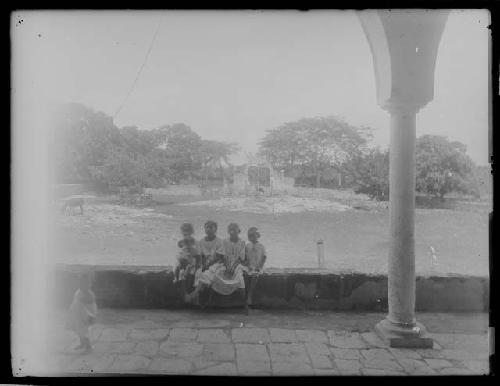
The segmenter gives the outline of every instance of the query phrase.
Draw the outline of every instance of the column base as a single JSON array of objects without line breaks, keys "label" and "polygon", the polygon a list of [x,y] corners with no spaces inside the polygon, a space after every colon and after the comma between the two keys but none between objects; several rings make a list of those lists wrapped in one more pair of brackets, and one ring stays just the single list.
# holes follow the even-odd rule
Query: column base
[{"label": "column base", "polygon": [[380,338],[391,347],[396,348],[410,348],[433,349],[433,341],[430,337],[425,337],[427,331],[423,325],[417,322],[416,322],[414,326],[408,327],[396,324],[387,319],[384,319],[375,326],[375,331]]}]

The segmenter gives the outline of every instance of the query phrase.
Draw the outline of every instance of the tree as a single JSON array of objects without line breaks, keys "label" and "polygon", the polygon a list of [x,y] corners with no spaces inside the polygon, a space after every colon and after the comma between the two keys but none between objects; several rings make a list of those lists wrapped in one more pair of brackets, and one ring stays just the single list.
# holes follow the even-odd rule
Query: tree
[{"label": "tree", "polygon": [[274,168],[288,172],[292,172],[299,161],[300,147],[300,142],[295,123],[285,123],[284,125],[272,130],[268,130],[266,135],[259,143],[259,149],[258,156],[264,157]]},{"label": "tree", "polygon": [[332,116],[315,118],[303,118],[297,121],[286,123],[276,129],[268,130],[266,136],[259,142],[259,154],[265,157],[275,168],[279,168],[289,172],[298,170],[302,173],[312,174],[315,178],[315,187],[320,187],[322,175],[329,169],[341,170],[342,164],[355,155],[364,147],[370,134],[368,128],[361,128],[352,126],[339,118]]},{"label": "tree", "polygon": [[145,156],[161,146],[166,141],[166,133],[157,129],[153,130],[140,130],[135,126],[126,126],[120,130],[122,140],[122,144],[126,151],[134,158],[140,155]]},{"label": "tree", "polygon": [[345,164],[345,168],[355,186],[354,192],[366,194],[371,198],[380,201],[387,201],[389,198],[389,151],[382,151],[378,148],[367,149],[363,154],[358,154]]},{"label": "tree", "polygon": [[92,179],[91,171],[97,167],[102,165],[110,152],[121,145],[121,138],[119,130],[114,124],[111,117],[101,112],[97,112],[81,104],[69,103],[61,106],[55,114],[53,129],[49,149],[51,156],[51,167],[55,181],[80,181]]},{"label": "tree", "polygon": [[434,135],[425,135],[418,138],[416,142],[416,189],[420,192],[437,197],[443,198],[445,194],[452,192],[457,192],[478,195],[478,187],[473,173],[475,166],[473,162],[466,153],[466,146],[458,141],[449,142],[446,137]]},{"label": "tree", "polygon": [[199,151],[202,141],[201,137],[188,126],[182,123],[178,123],[173,125],[160,127],[160,130],[164,132],[166,141],[165,146],[169,167],[172,171],[172,178],[177,182],[184,178],[193,176],[193,172],[201,168],[201,164],[198,158]]},{"label": "tree", "polygon": [[198,158],[201,163],[201,174],[203,183],[205,183],[210,176],[216,176],[218,173],[222,179],[223,177],[223,163],[229,166],[229,156],[239,150],[239,145],[232,143],[228,143],[211,140],[202,140],[198,154]]},{"label": "tree", "polygon": [[236,144],[204,140],[186,125],[181,123],[163,126],[152,130],[141,130],[135,126],[127,126],[120,129],[113,124],[112,118],[101,112],[97,112],[81,104],[68,104],[61,107],[55,118],[50,144],[51,168],[55,181],[62,182],[74,182],[91,181],[99,183],[104,187],[111,185],[126,186],[155,187],[201,173],[207,176],[219,170],[222,175],[222,162],[228,163],[229,156],[239,149]]}]

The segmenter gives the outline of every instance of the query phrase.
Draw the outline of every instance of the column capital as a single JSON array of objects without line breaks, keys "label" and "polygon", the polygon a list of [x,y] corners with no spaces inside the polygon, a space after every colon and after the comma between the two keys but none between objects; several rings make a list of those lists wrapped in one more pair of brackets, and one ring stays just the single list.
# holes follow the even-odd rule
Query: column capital
[{"label": "column capital", "polygon": [[357,12],[372,53],[376,84],[377,102],[383,109],[412,110],[405,105],[414,105],[420,109],[432,100],[434,95],[434,73],[437,54],[440,40],[449,12],[448,10],[417,10],[366,10]]},{"label": "column capital", "polygon": [[404,115],[402,116],[411,115],[416,115],[420,109],[424,107],[426,103],[417,103],[405,101],[399,101],[390,99],[380,105],[381,108],[388,112],[392,115]]}]

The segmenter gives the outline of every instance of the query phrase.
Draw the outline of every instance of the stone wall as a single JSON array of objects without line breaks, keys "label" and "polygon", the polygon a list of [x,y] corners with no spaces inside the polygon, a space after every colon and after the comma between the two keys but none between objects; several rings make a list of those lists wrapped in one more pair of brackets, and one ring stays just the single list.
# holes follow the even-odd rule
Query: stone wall
[{"label": "stone wall", "polygon": [[[289,270],[283,269],[263,274],[259,280],[254,295],[254,304],[261,308],[308,309],[323,309],[345,311],[387,311],[387,276],[375,276],[358,273],[338,273],[302,270]],[[50,268],[48,280],[49,288],[57,305],[61,307],[68,306],[77,287],[79,273],[90,268],[94,273],[93,287],[99,307],[148,309],[185,307],[172,282],[173,276],[172,269],[167,267],[100,266],[96,268],[78,265],[57,265]],[[482,277],[447,276],[445,277],[417,277],[416,288],[416,310],[422,312],[486,312],[489,308],[489,279]],[[213,305],[228,306],[237,305],[241,301],[234,297],[216,297]]]}]

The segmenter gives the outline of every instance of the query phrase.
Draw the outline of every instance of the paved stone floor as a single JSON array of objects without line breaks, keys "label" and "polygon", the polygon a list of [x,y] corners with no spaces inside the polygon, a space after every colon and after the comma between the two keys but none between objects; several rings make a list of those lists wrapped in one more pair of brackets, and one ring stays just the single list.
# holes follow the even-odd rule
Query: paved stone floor
[{"label": "paved stone floor", "polygon": [[393,349],[386,346],[372,331],[373,326],[386,315],[380,314],[292,311],[273,311],[253,310],[247,315],[238,310],[212,311],[188,310],[116,310],[104,309],[99,312],[97,323],[91,329],[91,339],[94,349],[90,354],[76,354],[72,349],[77,343],[77,337],[63,329],[64,313],[59,315],[47,334],[47,344],[44,366],[50,375],[87,374],[126,374],[255,375],[316,375],[320,376],[341,375],[466,375],[489,374],[488,354],[487,314],[419,314],[418,319],[427,327],[434,342],[434,349]]}]

